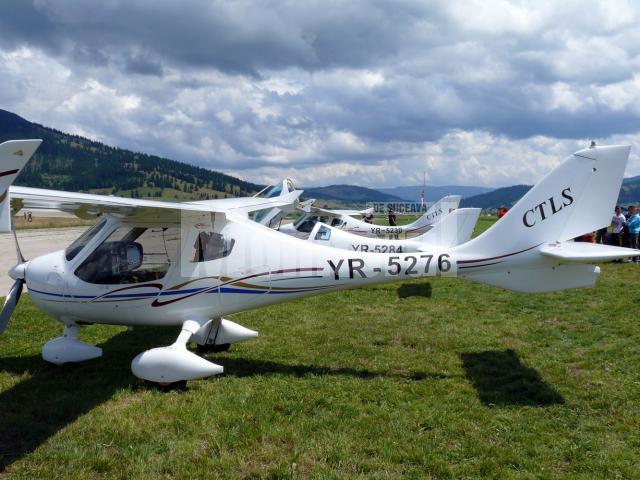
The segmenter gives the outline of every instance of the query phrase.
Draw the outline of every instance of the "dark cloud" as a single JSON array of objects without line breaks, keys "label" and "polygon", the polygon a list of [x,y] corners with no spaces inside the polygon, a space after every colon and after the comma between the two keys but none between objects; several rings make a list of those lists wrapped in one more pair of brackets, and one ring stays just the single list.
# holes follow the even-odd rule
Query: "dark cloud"
[{"label": "dark cloud", "polygon": [[[569,146],[573,140],[637,134],[640,123],[640,31],[635,27],[639,13],[633,5],[543,3],[534,5],[501,2],[323,1],[156,1],[8,0],[0,17],[0,73],[5,82],[0,97],[2,105],[35,120],[119,145],[249,175],[258,170],[345,168],[350,164],[372,169],[389,162],[423,158],[430,146],[446,142],[464,159],[457,147],[477,148],[467,137],[490,144],[507,140],[535,144],[539,135]],[[473,159],[468,171],[479,168]],[[509,173],[517,181],[518,172]]]},{"label": "dark cloud", "polygon": [[[262,2],[212,2],[208,0],[194,0],[181,2],[153,1],[128,2],[107,0],[97,3],[81,1],[41,1],[9,0],[10,15],[0,17],[0,40],[6,47],[26,43],[60,55],[68,53],[73,46],[82,46],[83,51],[92,52],[97,56],[127,56],[134,50],[148,50],[172,65],[214,68],[224,72],[257,75],[260,70],[297,67],[313,71],[335,66],[366,66],[396,54],[401,50],[408,31],[414,29],[420,9],[410,4],[377,2]],[[84,55],[77,60],[89,60],[90,56]]]}]

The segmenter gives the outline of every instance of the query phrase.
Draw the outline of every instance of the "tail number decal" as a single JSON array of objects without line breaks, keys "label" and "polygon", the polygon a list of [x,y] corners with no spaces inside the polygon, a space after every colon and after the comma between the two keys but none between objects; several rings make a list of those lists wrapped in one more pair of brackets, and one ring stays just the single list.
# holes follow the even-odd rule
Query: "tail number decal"
[{"label": "tail number decal", "polygon": [[376,235],[389,234],[398,234],[403,233],[403,228],[401,227],[371,227],[370,230],[371,233]]},{"label": "tail number decal", "polygon": [[[423,254],[419,255],[395,256],[388,257],[387,267],[384,270],[379,267],[375,267],[370,270],[376,274],[382,272],[386,275],[393,276],[414,276],[437,275],[449,272],[452,267],[452,262],[449,254],[440,254],[434,260],[434,255],[430,254]],[[340,259],[336,264],[331,260],[326,260],[334,274],[334,279],[339,280],[342,275],[348,274],[348,278],[368,278],[366,271],[367,270],[365,260],[358,258],[352,258],[346,260]]]},{"label": "tail number decal", "polygon": [[397,256],[392,256],[388,258],[388,267],[385,273],[392,276],[436,275],[449,272],[452,267],[451,259],[449,254],[441,254],[436,257],[431,254],[422,254],[420,255],[408,255],[403,257]]},{"label": "tail number decal", "polygon": [[370,252],[381,253],[402,253],[402,245],[380,245],[370,246],[366,244],[351,244],[354,251]]}]

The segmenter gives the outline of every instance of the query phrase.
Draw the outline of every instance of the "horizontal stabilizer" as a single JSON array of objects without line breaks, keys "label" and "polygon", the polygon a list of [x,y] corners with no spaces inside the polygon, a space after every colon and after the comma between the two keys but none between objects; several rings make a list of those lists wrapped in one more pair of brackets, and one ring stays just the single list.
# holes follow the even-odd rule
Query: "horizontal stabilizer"
[{"label": "horizontal stabilizer", "polygon": [[640,251],[633,249],[592,243],[580,242],[562,242],[545,246],[540,249],[541,254],[569,262],[584,262],[601,261],[640,256]]}]

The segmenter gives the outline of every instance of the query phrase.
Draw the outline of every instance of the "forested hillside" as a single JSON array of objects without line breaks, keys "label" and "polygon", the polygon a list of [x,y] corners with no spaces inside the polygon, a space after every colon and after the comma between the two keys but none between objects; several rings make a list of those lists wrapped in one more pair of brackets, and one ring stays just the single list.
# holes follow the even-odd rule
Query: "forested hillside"
[{"label": "forested hillside", "polygon": [[[499,188],[493,191],[463,199],[461,203],[461,207],[477,207],[485,209],[494,209],[503,206],[509,207],[516,203],[532,186],[527,185],[516,185],[514,186]],[[622,184],[617,203],[624,206],[632,204],[640,204],[640,176],[625,178]]]},{"label": "forested hillside", "polygon": [[491,209],[498,208],[502,206],[510,207],[518,201],[532,186],[526,185],[516,185],[514,186],[499,188],[489,192],[462,199],[461,203],[461,207],[474,207],[486,209]]},{"label": "forested hillside", "polygon": [[321,187],[305,188],[303,198],[313,198],[325,200],[330,200],[347,204],[364,204],[368,202],[384,202],[388,201],[393,202],[403,201],[400,198],[377,190],[351,185],[330,185],[332,186]]},{"label": "forested hillside", "polygon": [[0,110],[0,143],[9,139],[40,138],[44,140],[37,152],[16,180],[17,185],[73,191],[87,191],[136,197],[195,198],[219,198],[248,195],[259,190],[260,186],[218,172],[155,156],[112,147],[77,136],[68,134],[30,122],[10,112]]}]

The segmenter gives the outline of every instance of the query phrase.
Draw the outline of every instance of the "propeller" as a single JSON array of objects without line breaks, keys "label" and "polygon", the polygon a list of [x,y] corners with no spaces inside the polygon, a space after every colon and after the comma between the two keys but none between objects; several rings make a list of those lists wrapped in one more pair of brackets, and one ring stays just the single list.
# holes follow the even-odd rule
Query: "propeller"
[{"label": "propeller", "polygon": [[1,312],[0,313],[0,334],[4,331],[15,308],[22,292],[23,287],[24,279],[18,278],[14,283],[10,291],[5,300],[5,302]]},{"label": "propeller", "polygon": [[26,263],[19,246],[14,226],[12,221],[12,232],[14,237],[18,262],[18,264],[11,268],[8,275],[15,280],[15,281],[6,297],[2,310],[0,312],[0,334],[4,331],[19,300],[25,281]]}]

